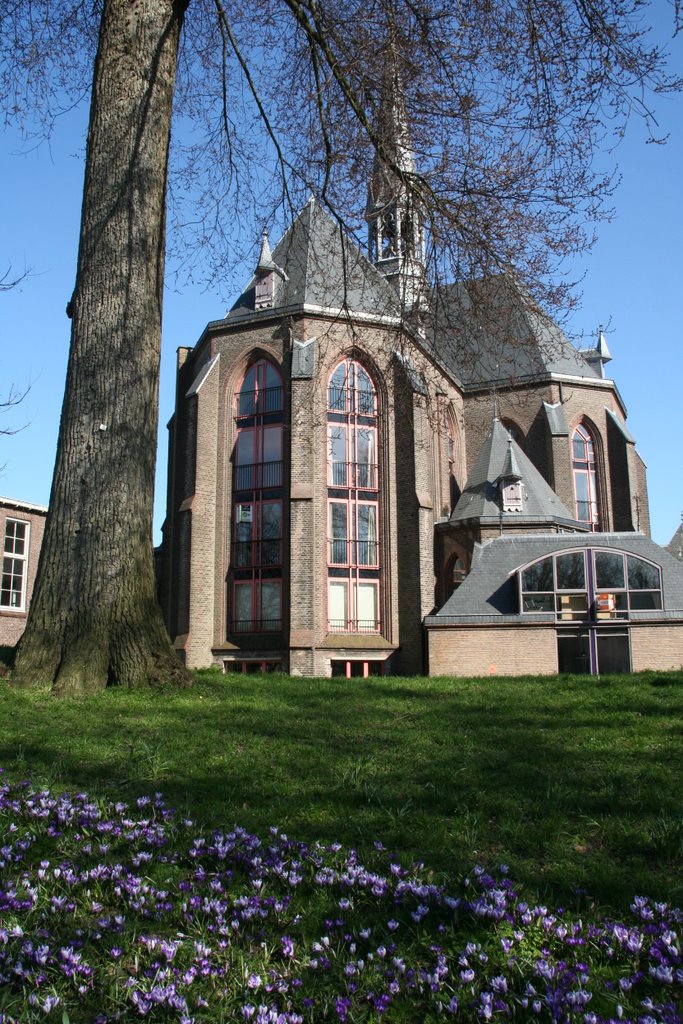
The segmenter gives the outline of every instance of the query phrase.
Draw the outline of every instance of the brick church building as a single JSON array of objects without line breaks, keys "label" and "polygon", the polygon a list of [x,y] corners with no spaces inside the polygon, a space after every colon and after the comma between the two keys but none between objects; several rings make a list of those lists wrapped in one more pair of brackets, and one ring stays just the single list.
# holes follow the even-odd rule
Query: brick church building
[{"label": "brick church building", "polygon": [[[593,349],[578,351],[508,276],[430,291],[425,284],[423,226],[401,187],[376,165],[368,200],[369,251],[365,256],[312,199],[272,251],[265,233],[255,273],[225,318],[209,323],[195,346],[178,350],[176,408],[170,423],[167,514],[160,557],[160,593],[169,633],[188,667],[219,665],[230,671],[282,670],[301,675],[450,674],[597,672],[679,668],[683,662],[683,565],[650,540],[646,469],[627,426],[624,401],[605,368],[611,357],[601,331]],[[412,171],[412,156],[403,144],[396,155]]]}]

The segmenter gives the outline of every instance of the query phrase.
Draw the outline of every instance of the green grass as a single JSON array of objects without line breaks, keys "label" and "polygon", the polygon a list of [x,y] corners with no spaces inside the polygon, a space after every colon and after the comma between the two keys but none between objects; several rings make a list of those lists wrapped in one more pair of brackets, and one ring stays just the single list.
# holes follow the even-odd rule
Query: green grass
[{"label": "green grass", "polygon": [[377,839],[406,859],[421,859],[440,876],[466,870],[473,864],[509,864],[511,876],[535,895],[576,906],[589,901],[622,910],[636,893],[683,904],[683,674],[644,674],[636,676],[464,680],[434,679],[310,680],[284,676],[248,677],[201,672],[194,690],[167,695],[113,690],[76,702],[16,692],[0,679],[0,763],[14,779],[24,776],[100,796],[126,799],[157,791],[200,823],[223,825],[237,823],[261,834],[276,824],[301,841],[334,840],[363,849]]}]

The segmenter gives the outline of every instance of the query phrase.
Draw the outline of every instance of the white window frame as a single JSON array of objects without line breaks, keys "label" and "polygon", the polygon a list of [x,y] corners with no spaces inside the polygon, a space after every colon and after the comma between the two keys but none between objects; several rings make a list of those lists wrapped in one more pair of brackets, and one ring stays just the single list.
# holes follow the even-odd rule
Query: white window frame
[{"label": "white window frame", "polygon": [[[5,576],[5,561],[21,563],[21,599],[19,605],[8,604],[2,603],[2,590],[0,590],[0,609],[13,612],[25,612],[27,601],[28,571],[28,563],[30,539],[30,521],[21,520],[13,517],[8,517],[5,522],[5,530],[3,544],[3,554],[2,575]],[[8,526],[12,523],[25,527],[24,542],[24,554],[17,554],[13,551],[7,551],[7,544],[9,539]],[[13,579],[16,574],[13,568],[10,573]],[[9,589],[10,595],[16,591]],[[16,534],[12,539],[16,539]]]}]

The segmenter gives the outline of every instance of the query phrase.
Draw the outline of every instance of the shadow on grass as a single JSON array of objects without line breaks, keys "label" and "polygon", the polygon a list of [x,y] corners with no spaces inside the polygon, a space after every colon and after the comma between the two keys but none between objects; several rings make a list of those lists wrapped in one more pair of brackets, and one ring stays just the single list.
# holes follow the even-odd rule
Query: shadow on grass
[{"label": "shadow on grass", "polygon": [[88,790],[96,795],[128,799],[160,789],[169,802],[202,823],[227,827],[236,822],[262,834],[275,823],[302,841],[331,840],[362,846],[378,839],[407,859],[421,859],[440,872],[468,869],[474,862],[509,862],[517,878],[536,892],[573,900],[579,888],[616,907],[638,892],[679,903],[683,898],[680,869],[683,834],[681,790],[683,688],[674,676],[670,686],[655,685],[647,677],[622,677],[618,680],[293,680],[288,677],[226,677],[200,673],[196,691],[165,696],[111,691],[75,704],[2,691],[0,709],[7,724],[0,746],[0,764],[53,785]]}]

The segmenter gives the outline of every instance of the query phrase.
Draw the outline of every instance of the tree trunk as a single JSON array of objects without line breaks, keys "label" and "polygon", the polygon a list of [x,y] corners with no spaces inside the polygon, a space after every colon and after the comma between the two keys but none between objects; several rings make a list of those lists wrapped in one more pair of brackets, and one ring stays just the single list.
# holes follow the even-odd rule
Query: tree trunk
[{"label": "tree trunk", "polygon": [[188,0],[105,0],[94,72],[76,284],[71,304],[72,336],[49,515],[26,631],[19,647],[13,681],[24,686],[51,686],[58,695],[92,692],[114,683],[130,687],[189,681],[189,675],[173,653],[155,597],[152,539],[153,496],[157,432],[168,149],[179,34]]}]

